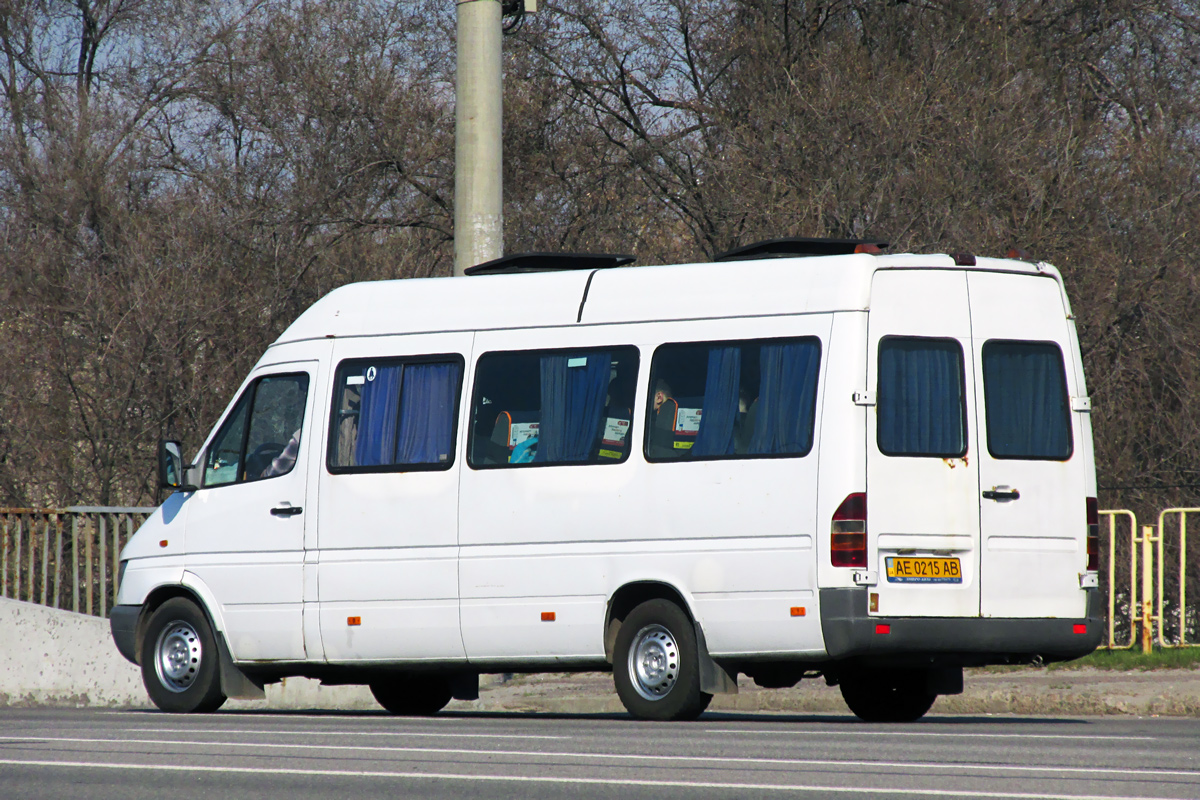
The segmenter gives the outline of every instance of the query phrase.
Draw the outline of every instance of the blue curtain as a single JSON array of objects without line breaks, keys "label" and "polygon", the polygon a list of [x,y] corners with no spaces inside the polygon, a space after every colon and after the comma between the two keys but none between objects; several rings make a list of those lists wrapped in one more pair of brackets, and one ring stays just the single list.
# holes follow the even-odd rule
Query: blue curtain
[{"label": "blue curtain", "polygon": [[739,409],[739,391],[741,356],[741,348],[734,346],[712,347],[709,351],[701,419],[695,442],[689,453],[694,457],[726,455],[734,454],[734,428]]},{"label": "blue curtain", "polygon": [[816,342],[795,342],[786,344],[767,344],[760,347],[760,387],[753,434],[747,451],[752,454],[805,454],[811,449],[820,349]]},{"label": "blue curtain", "polygon": [[988,343],[983,349],[983,361],[988,447],[992,455],[999,458],[1065,459],[1070,457],[1073,447],[1061,351],[1055,345],[1026,343]]},{"label": "blue curtain", "polygon": [[398,415],[398,406],[404,370],[402,365],[377,368],[375,379],[366,381],[363,386],[356,441],[354,462],[355,466],[378,466],[392,463]]},{"label": "blue curtain", "polygon": [[395,450],[394,464],[444,463],[448,461],[452,448],[453,418],[459,367],[453,363],[409,364],[404,375],[404,385]]},{"label": "blue curtain", "polygon": [[963,384],[961,348],[957,342],[949,341],[909,339],[886,339],[880,346],[877,400],[878,444],[881,451],[891,455],[959,456],[965,452],[965,424],[963,408]]},{"label": "blue curtain", "polygon": [[[611,354],[607,352],[590,352],[583,356],[543,356],[540,361],[541,389],[541,413],[538,450],[534,458],[536,463],[551,463],[565,461],[587,461],[601,430],[611,367]],[[572,367],[568,364],[585,362]]]}]

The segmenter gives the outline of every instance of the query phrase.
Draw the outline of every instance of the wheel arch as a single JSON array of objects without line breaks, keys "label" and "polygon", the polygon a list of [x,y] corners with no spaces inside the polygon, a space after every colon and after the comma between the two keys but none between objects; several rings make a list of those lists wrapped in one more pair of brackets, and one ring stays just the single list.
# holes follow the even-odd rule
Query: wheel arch
[{"label": "wheel arch", "polygon": [[142,605],[142,609],[138,617],[135,642],[135,651],[137,663],[141,665],[141,643],[144,639],[147,627],[155,611],[170,599],[181,598],[187,600],[195,604],[205,616],[213,630],[215,635],[221,635],[221,631],[217,627],[214,616],[196,591],[187,586],[175,584],[156,587],[147,596]]},{"label": "wheel arch", "polygon": [[689,603],[682,592],[670,583],[656,580],[642,580],[624,584],[610,596],[606,609],[604,633],[604,649],[606,661],[612,663],[617,635],[624,620],[633,609],[642,603],[654,599],[663,599],[675,603],[693,623],[698,623]]}]

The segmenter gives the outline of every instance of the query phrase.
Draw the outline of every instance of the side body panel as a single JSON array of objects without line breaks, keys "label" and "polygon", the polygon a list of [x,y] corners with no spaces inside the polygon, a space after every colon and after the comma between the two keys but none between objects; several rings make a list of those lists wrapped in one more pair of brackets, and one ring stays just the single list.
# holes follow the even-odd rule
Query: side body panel
[{"label": "side body panel", "polygon": [[[822,376],[832,315],[805,316],[480,333],[476,339],[475,356],[491,351],[632,344],[641,350],[631,456],[622,463],[463,470],[460,502],[462,623],[467,656],[473,659],[595,659],[603,657],[603,622],[608,601],[621,586],[639,581],[661,582],[679,589],[702,625],[712,654],[819,653],[821,646],[818,616],[791,616],[791,607],[813,607],[816,578],[814,536],[819,433],[807,457],[647,463],[642,455],[651,360],[659,343],[801,336],[818,336],[822,344]],[[817,431],[821,430],[822,399],[818,392]],[[542,612],[554,612],[554,622],[542,622]]]}]

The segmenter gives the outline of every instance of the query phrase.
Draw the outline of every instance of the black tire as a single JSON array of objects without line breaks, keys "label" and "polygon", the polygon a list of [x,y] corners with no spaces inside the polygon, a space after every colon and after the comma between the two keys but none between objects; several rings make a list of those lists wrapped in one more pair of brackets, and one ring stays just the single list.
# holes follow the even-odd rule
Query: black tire
[{"label": "black tire", "polygon": [[213,712],[227,700],[220,687],[219,653],[212,629],[203,611],[192,602],[182,598],[173,598],[163,603],[151,616],[142,641],[141,662],[143,681],[152,702],[161,710],[174,713]]},{"label": "black tire", "polygon": [[693,623],[678,605],[665,599],[654,599],[638,605],[623,621],[615,642],[613,669],[615,686],[622,703],[633,717],[645,720],[691,720],[697,718],[707,707],[713,696],[701,691],[700,686],[697,642]]},{"label": "black tire", "polygon": [[414,674],[410,675],[398,675],[387,680],[369,683],[369,687],[377,702],[392,714],[408,716],[430,716],[443,709],[452,698],[452,691],[449,680],[437,675]]},{"label": "black tire", "polygon": [[850,710],[864,722],[913,722],[924,716],[937,698],[937,694],[926,690],[926,673],[921,670],[883,671],[857,672],[841,676],[840,687],[843,698]]}]

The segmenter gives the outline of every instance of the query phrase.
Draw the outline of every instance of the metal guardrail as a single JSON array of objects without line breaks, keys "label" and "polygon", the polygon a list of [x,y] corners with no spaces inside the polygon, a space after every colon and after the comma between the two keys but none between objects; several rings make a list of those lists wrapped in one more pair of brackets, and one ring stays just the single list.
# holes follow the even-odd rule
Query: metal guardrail
[{"label": "metal guardrail", "polygon": [[[1200,508],[1179,507],[1162,510],[1155,525],[1144,525],[1139,528],[1135,515],[1129,510],[1106,510],[1099,513],[1109,518],[1108,611],[1108,649],[1132,649],[1140,641],[1142,652],[1148,652],[1156,645],[1163,648],[1200,647],[1200,642],[1188,641],[1189,610],[1200,614],[1200,609],[1189,609],[1187,602],[1188,561],[1187,523],[1189,515],[1200,514]],[[1120,543],[1128,542],[1129,583],[1126,596],[1119,602],[1116,576],[1119,526],[1121,528]],[[1119,643],[1114,635],[1117,614],[1128,615],[1129,641]],[[1167,615],[1167,592],[1169,583],[1174,587],[1172,620]],[[1177,571],[1167,568],[1168,549],[1177,550]],[[1168,621],[1177,624],[1175,635],[1169,639],[1166,632]],[[1120,518],[1128,519],[1128,529],[1116,522]],[[1170,535],[1177,531],[1177,538]]]},{"label": "metal guardrail", "polygon": [[75,506],[63,509],[0,508],[0,596],[105,617],[112,605],[119,587],[119,553],[140,524],[156,509],[144,507]]}]

